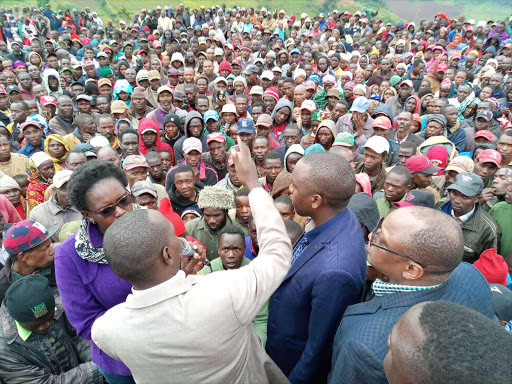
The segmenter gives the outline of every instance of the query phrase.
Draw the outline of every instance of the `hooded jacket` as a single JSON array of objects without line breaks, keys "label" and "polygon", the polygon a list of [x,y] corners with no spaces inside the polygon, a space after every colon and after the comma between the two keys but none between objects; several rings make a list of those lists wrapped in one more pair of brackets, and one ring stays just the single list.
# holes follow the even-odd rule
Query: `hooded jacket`
[{"label": "hooded jacket", "polygon": [[448,153],[449,157],[447,163],[450,163],[457,154],[457,151],[454,144],[444,136],[433,136],[423,142],[418,148],[418,154],[422,155],[427,156],[429,150],[434,146],[441,145],[445,147]]},{"label": "hooded jacket", "polygon": [[297,153],[301,155],[302,156],[304,156],[305,151],[303,147],[299,144],[294,144],[290,146],[286,152],[283,163],[284,165],[284,169],[286,172],[290,172],[290,171],[287,166],[287,157],[292,153]]},{"label": "hooded jacket", "polygon": [[[160,141],[160,132],[154,120],[146,118],[140,120],[137,130],[139,135],[139,152],[144,155],[153,150],[159,151],[165,149],[171,151],[172,159],[174,163],[174,155],[173,150],[171,146]],[[144,142],[142,138],[142,132],[147,129],[151,129],[156,131],[156,139],[154,145],[151,147],[146,147]]]},{"label": "hooded jacket", "polygon": [[[43,82],[46,89],[49,95],[54,97],[57,98],[63,94],[62,85],[61,87],[60,77],[57,71],[53,69],[49,68],[43,72]],[[51,91],[50,87],[49,86],[49,77],[53,77],[57,79],[58,83],[58,90],[56,91]]]},{"label": "hooded jacket", "polygon": [[274,122],[276,114],[280,109],[285,108],[289,108],[290,112],[288,118],[284,123],[284,124],[281,130],[273,126],[270,135],[282,145],[284,145],[284,137],[282,134],[286,126],[290,125],[292,121],[292,116],[293,106],[291,102],[287,99],[281,98],[277,103],[272,112],[271,117]]},{"label": "hooded jacket", "polygon": [[[168,191],[169,198],[172,204],[172,208],[177,214],[181,216],[185,210],[195,208],[193,209],[199,210],[196,202],[189,200],[184,197],[178,192],[174,183],[172,182],[171,187]],[[203,185],[196,183],[194,188],[197,196],[198,196],[201,189]]]},{"label": "hooded jacket", "polygon": [[187,113],[185,121],[184,128],[185,136],[176,141],[174,145],[174,152],[175,160],[176,164],[181,163],[184,158],[182,150],[183,142],[189,137],[190,137],[188,128],[190,121],[194,118],[200,118],[203,126],[203,129],[198,139],[201,140],[203,147],[203,152],[208,152],[209,150],[207,143],[207,139],[204,133],[204,123],[202,115],[196,111],[191,111]]}]

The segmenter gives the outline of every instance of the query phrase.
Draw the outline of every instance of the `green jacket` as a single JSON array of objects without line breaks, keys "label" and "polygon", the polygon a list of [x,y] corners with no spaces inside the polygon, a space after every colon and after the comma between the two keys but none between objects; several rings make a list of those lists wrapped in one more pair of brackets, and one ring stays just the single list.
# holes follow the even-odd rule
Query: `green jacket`
[{"label": "green jacket", "polygon": [[[253,326],[256,332],[260,338],[262,342],[263,346],[265,346],[267,338],[267,325],[269,309],[269,303],[267,302],[258,314],[253,320]],[[207,266],[205,266],[196,274],[201,275],[205,275],[214,272],[221,271],[225,270],[223,266],[222,261],[220,257],[219,257],[211,262],[211,269]],[[250,260],[244,256],[243,258],[241,266],[242,267],[249,264]]]},{"label": "green jacket", "polygon": [[499,202],[493,206],[489,213],[497,222],[501,231],[503,235],[501,237],[498,247],[498,253],[503,256],[509,266],[510,271],[512,268],[512,204],[508,204],[507,202]]},{"label": "green jacket", "polygon": [[[207,259],[211,261],[219,257],[217,251],[219,239],[219,234],[220,230],[216,232],[212,232],[206,223],[203,216],[199,217],[186,223],[186,229],[188,235],[195,238],[201,242],[206,248],[207,255]],[[240,224],[232,220],[226,213],[226,225],[234,225],[240,227]]]},{"label": "green jacket", "polygon": [[[381,197],[376,200],[376,202],[379,212],[380,218],[384,218],[388,215],[395,210],[399,208],[399,207],[394,206],[392,202],[391,204],[385,197]],[[407,194],[406,192],[403,197],[398,201],[402,201],[405,197]]]}]

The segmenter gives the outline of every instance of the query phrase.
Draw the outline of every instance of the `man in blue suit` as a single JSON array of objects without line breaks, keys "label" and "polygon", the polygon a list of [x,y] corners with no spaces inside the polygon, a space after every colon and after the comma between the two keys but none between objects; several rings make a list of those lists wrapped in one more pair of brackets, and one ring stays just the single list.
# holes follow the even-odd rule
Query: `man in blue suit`
[{"label": "man in blue suit", "polygon": [[390,331],[403,314],[411,307],[421,302],[442,300],[453,302],[474,310],[489,318],[493,318],[494,314],[491,291],[483,275],[470,264],[461,263],[464,250],[464,244],[461,228],[454,218],[434,209],[423,207],[404,207],[393,212],[381,221],[370,237],[368,256],[368,260],[381,276],[372,285],[375,297],[368,302],[354,305],[346,310],[335,337],[332,363],[333,369],[329,377],[329,384],[372,384],[387,383],[383,363],[387,350],[387,342]]},{"label": "man in blue suit", "polygon": [[302,158],[293,169],[291,187],[293,203],[298,214],[311,217],[311,229],[301,236],[295,244],[291,268],[281,285],[270,299],[266,346],[268,354],[293,383],[321,383],[326,381],[330,368],[333,338],[346,307],[360,301],[366,272],[364,242],[359,222],[355,215],[346,207],[355,189],[355,175],[349,163],[339,156],[331,153],[315,153]]}]

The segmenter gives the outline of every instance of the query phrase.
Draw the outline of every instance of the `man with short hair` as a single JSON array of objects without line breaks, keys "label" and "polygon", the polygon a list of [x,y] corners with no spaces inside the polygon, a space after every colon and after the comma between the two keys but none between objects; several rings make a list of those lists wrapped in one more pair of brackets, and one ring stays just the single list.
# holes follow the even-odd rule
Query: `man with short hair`
[{"label": "man with short hair", "polygon": [[156,96],[158,104],[157,108],[147,114],[147,118],[152,119],[157,122],[159,130],[162,131],[164,130],[163,121],[166,115],[170,113],[175,111],[175,107],[173,106],[174,98],[172,91],[168,86],[160,86],[156,92]]},{"label": "man with short hair", "polygon": [[159,153],[154,151],[149,151],[145,156],[146,159],[150,168],[148,169],[150,181],[155,184],[164,185],[165,183],[165,174],[162,168],[162,163]]},{"label": "man with short hair", "polygon": [[28,158],[24,155],[17,153],[11,152],[12,144],[8,139],[8,138],[2,135],[0,138],[0,171],[11,177],[13,177],[19,174],[25,174],[29,164]]},{"label": "man with short hair", "polygon": [[401,144],[409,141],[414,143],[419,147],[423,142],[425,140],[411,132],[411,127],[413,120],[413,115],[409,112],[404,111],[400,112],[396,118],[397,130],[389,130],[387,137],[391,145],[396,149],[391,151],[394,155],[392,159],[390,159],[390,164],[395,164],[397,161],[397,156],[399,148]]},{"label": "man with short hair", "polygon": [[498,141],[497,150],[503,158],[501,162],[500,167],[504,167],[508,165],[512,165],[512,129],[506,129],[500,136]]},{"label": "man with short hair", "polygon": [[122,131],[119,135],[119,139],[120,143],[119,148],[122,156],[123,162],[126,156],[139,154],[139,136],[137,130],[129,128]]},{"label": "man with short hair", "polygon": [[271,298],[268,322],[268,338],[266,348],[269,355],[292,382],[325,382],[330,369],[332,337],[347,306],[359,302],[365,281],[366,259],[363,237],[358,219],[347,207],[356,185],[355,176],[348,162],[333,153],[313,153],[299,160],[293,171],[291,189],[293,204],[298,215],[311,218],[310,229],[295,242],[291,268],[281,285]]},{"label": "man with short hair", "polygon": [[[260,339],[254,331],[253,320],[287,273],[291,256],[291,246],[282,221],[272,204],[272,199],[260,188],[248,149],[240,141],[241,154],[236,153],[237,169],[250,192],[250,198],[260,236],[260,252],[258,258],[245,267],[230,271],[220,271],[203,276],[186,275],[197,265],[204,250],[196,244],[191,245],[197,252],[191,259],[179,254],[180,243],[168,221],[153,210],[137,210],[118,219],[107,230],[104,241],[105,255],[112,270],[121,278],[134,285],[133,293],[127,298],[128,302],[117,305],[94,322],[91,339],[106,353],[126,364],[136,381],[159,383],[179,376],[181,381],[193,383],[207,380],[221,383],[262,381],[267,382],[285,382],[286,378],[265,353]],[[146,324],[159,324],[160,343],[157,347],[144,344],[152,332]],[[203,337],[187,332],[191,328],[201,328],[204,332]],[[134,262],[133,255],[146,254],[142,262]],[[149,305],[157,297],[159,310],[155,312],[155,305]],[[129,228],[142,226],[135,236]],[[183,345],[187,345],[188,357],[183,358]],[[148,354],[154,354],[149,365]],[[120,345],[119,339],[126,341]],[[217,364],[209,364],[215,360]]]},{"label": "man with short hair", "polygon": [[57,100],[57,114],[49,121],[49,125],[53,133],[63,136],[67,135],[72,133],[75,127],[73,119],[73,103],[70,97],[65,95],[60,95]]},{"label": "man with short hair", "polygon": [[[411,173],[408,168],[401,166],[395,166],[387,173],[384,185],[384,190],[377,193],[374,197],[376,201],[379,212],[381,218],[385,218],[390,213],[399,207],[393,204],[403,200],[411,188]],[[383,197],[380,197],[382,193]]]},{"label": "man with short hair", "polygon": [[458,108],[450,104],[447,104],[441,108],[440,112],[446,119],[447,123],[446,127],[447,131],[447,138],[455,145],[456,149],[459,153],[465,150],[466,142],[466,132],[461,128],[461,124],[458,120]]},{"label": "man with short hair", "polygon": [[[89,342],[78,337],[69,325],[61,304],[56,300],[46,278],[38,274],[34,274],[16,280],[7,291],[0,313],[0,318],[3,325],[0,335],[0,374],[4,382],[35,382],[39,381],[102,384],[103,378],[98,367],[92,362]],[[45,243],[52,249],[49,238]]]},{"label": "man with short hair", "polygon": [[198,206],[202,211],[202,216],[186,223],[187,234],[197,239],[206,247],[207,257],[210,261],[218,257],[217,248],[218,250],[219,235],[220,231],[227,225],[233,225],[240,226],[237,222],[231,219],[227,212],[234,207],[234,196],[232,191],[214,186],[207,186],[199,192],[198,201]]},{"label": "man with short hair", "polygon": [[260,178],[259,179],[261,183],[265,190],[271,194],[274,182],[278,175],[283,169],[283,161],[281,157],[278,153],[274,152],[269,152],[264,158],[264,162],[263,164],[265,172],[265,176]]},{"label": "man with short hair", "polygon": [[483,251],[492,248],[497,248],[500,230],[495,220],[486,212],[480,207],[479,198],[483,190],[483,182],[479,176],[473,173],[464,172],[458,174],[452,184],[447,187],[450,200],[440,207],[441,211],[454,217],[462,229],[464,240],[464,250],[463,261],[473,263],[479,258]]},{"label": "man with short hair", "polygon": [[[506,355],[499,359],[494,358],[494,351],[512,350],[512,336],[499,323],[495,322],[475,311],[453,303],[442,301],[435,301],[418,304],[409,309],[394,326],[389,336],[388,351],[384,361],[384,368],[389,384],[398,384],[404,382],[415,384],[426,382],[431,383],[442,383],[457,382],[470,384],[483,383],[495,383],[511,379],[512,356]],[[478,360],[480,364],[473,364]],[[479,348],[473,347],[479,344]]]},{"label": "man with short hair", "polygon": [[88,161],[87,157],[84,152],[81,151],[77,149],[74,149],[69,152],[66,156],[65,161],[66,169],[74,171],[73,170],[75,169],[80,165]]},{"label": "man with short hair", "polygon": [[381,221],[370,237],[368,252],[368,261],[376,272],[385,280],[377,279],[372,285],[375,297],[369,301],[351,306],[346,310],[334,340],[333,367],[329,379],[331,384],[344,383],[372,384],[386,382],[383,363],[387,350],[388,337],[391,330],[406,310],[418,303],[438,300],[454,302],[478,311],[491,319],[494,317],[494,307],[490,290],[486,280],[476,268],[461,262],[464,249],[464,243],[461,230],[453,218],[434,209],[423,207],[404,207],[394,211]]},{"label": "man with short hair", "polygon": [[121,164],[121,157],[120,155],[116,150],[111,147],[103,147],[98,150],[98,159],[104,161],[111,162],[120,168]]},{"label": "man with short hair", "polygon": [[195,180],[194,171],[189,165],[179,165],[174,171],[174,178],[170,188],[167,188],[169,198],[172,204],[172,207],[175,212],[181,216],[187,210],[192,209],[199,211],[197,204],[199,193],[202,188]]},{"label": "man with short hair", "polygon": [[76,126],[72,133],[65,135],[64,138],[68,143],[71,150],[77,145],[83,143],[87,143],[94,136],[96,131],[97,125],[95,121],[91,115],[87,114],[79,114],[74,118],[74,123]]},{"label": "man with short hair", "polygon": [[38,222],[42,224],[47,228],[57,225],[57,230],[52,237],[53,241],[57,243],[59,242],[59,234],[64,224],[74,221],[78,221],[82,218],[81,213],[71,205],[67,197],[67,184],[71,176],[72,172],[71,170],[62,170],[57,172],[53,178],[53,185],[55,189],[55,193],[51,195],[50,199],[32,209],[29,215],[30,219]]},{"label": "man with short hair", "polygon": [[364,145],[363,161],[356,165],[355,173],[366,173],[370,179],[372,194],[382,189],[383,189],[387,173],[385,168],[385,164],[390,147],[388,140],[383,137],[377,136],[372,136]]},{"label": "man with short hair", "polygon": [[218,176],[219,182],[225,177],[228,171],[228,160],[229,156],[226,151],[227,143],[225,135],[219,132],[213,132],[215,133],[210,133],[207,137],[208,152],[203,152],[201,156],[201,160],[207,165],[213,168],[216,172]]},{"label": "man with short hair", "polygon": [[11,100],[10,110],[12,123],[6,126],[8,130],[12,135],[14,142],[17,143],[21,142],[21,136],[20,138],[21,130],[21,126],[26,120],[29,114],[28,104],[23,101],[19,101],[13,102]]}]

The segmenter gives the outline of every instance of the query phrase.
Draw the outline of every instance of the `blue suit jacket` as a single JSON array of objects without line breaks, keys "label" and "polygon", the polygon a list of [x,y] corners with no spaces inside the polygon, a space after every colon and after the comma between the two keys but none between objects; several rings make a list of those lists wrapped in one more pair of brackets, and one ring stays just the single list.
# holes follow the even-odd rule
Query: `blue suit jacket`
[{"label": "blue suit jacket", "polygon": [[358,219],[348,208],[339,219],[319,234],[304,251],[291,268],[281,285],[271,298],[267,330],[268,339],[266,345],[268,354],[287,376],[292,383],[325,382],[330,369],[332,342],[337,327],[347,306],[358,302],[361,296],[366,272],[366,256],[363,238]]},{"label": "blue suit jacket", "polygon": [[422,302],[439,300],[453,302],[474,310],[490,318],[494,318],[494,306],[490,289],[486,280],[476,268],[467,263],[461,263],[454,271],[448,281],[439,288],[426,291],[389,294],[377,297],[368,302],[354,305],[346,310],[335,337],[332,363],[333,369],[329,377],[329,384],[353,383],[362,384],[366,383],[371,384],[388,383],[384,372],[383,361],[387,351],[387,341],[390,331],[403,314],[411,307]]}]

